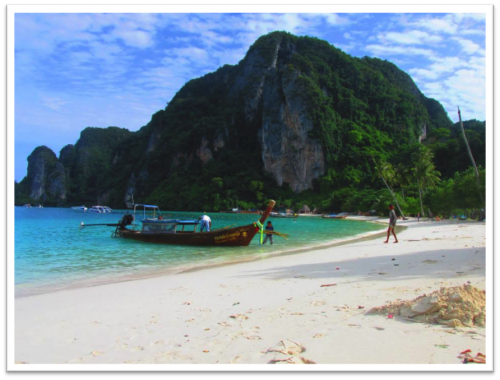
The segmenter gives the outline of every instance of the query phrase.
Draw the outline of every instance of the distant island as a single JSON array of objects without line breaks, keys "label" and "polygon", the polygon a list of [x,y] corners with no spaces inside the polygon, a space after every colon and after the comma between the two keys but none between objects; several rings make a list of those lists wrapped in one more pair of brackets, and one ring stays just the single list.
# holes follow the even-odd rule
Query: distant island
[{"label": "distant island", "polygon": [[[15,186],[15,204],[20,205],[27,203],[66,207],[83,204],[105,204],[115,208],[123,208],[130,202],[158,204],[164,210],[221,211],[232,209],[263,209],[269,198],[276,199],[280,206],[298,211],[307,205],[307,209],[319,212],[385,212],[389,203],[396,202],[404,214],[440,214],[447,218],[455,213],[474,213],[483,207],[460,128],[451,121],[440,103],[423,95],[409,75],[390,62],[371,57],[355,58],[317,38],[295,36],[285,32],[273,32],[258,39],[237,66],[225,65],[214,72],[186,83],[164,109],[154,114],[149,123],[134,133],[117,127],[101,128],[85,127],[75,145],[66,145],[57,155],[46,146],[38,146],[28,158],[28,175]],[[469,120],[464,123],[467,139],[481,176],[484,194],[485,158],[485,121]]]}]

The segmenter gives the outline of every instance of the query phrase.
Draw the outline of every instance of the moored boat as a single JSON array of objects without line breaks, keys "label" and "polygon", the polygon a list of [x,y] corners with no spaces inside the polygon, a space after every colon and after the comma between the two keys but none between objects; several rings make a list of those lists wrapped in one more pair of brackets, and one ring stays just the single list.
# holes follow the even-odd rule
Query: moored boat
[{"label": "moored boat", "polygon": [[[132,215],[125,219],[127,215],[121,221],[122,225],[117,227],[116,234],[124,238],[153,243],[198,246],[248,246],[256,234],[262,230],[264,223],[275,204],[275,201],[270,201],[266,210],[262,215],[258,222],[238,227],[214,229],[208,232],[196,232],[199,220],[161,219],[161,214],[157,206],[149,206],[153,211],[153,215],[148,218],[146,216],[146,207],[144,207],[144,218],[141,222],[142,226],[141,230],[130,229],[125,226],[124,220],[131,223]],[[136,207],[142,205],[137,205],[134,209],[134,215],[136,212]]]},{"label": "moored boat", "polygon": [[270,217],[279,218],[297,218],[299,215],[297,213],[293,213],[273,212],[274,213],[270,213]]},{"label": "moored boat", "polygon": [[[144,242],[164,244],[200,246],[248,246],[256,234],[263,232],[263,224],[274,206],[276,202],[270,201],[266,210],[257,222],[242,226],[230,228],[224,228],[214,229],[208,232],[198,232],[196,227],[200,224],[198,220],[163,219],[158,206],[152,205],[134,205],[134,215],[130,214],[126,214],[117,224],[93,224],[97,225],[116,226],[115,236]],[[141,229],[136,229],[136,225],[132,224],[136,217],[141,218],[138,214],[142,210]],[[82,221],[81,228],[93,225],[85,225]]]},{"label": "moored boat", "polygon": [[322,218],[342,219],[345,219],[348,215],[347,211],[342,213],[336,214],[323,215]]},{"label": "moored boat", "polygon": [[81,212],[87,212],[88,208],[83,205],[81,206],[75,206],[70,208],[74,211]]},{"label": "moored boat", "polygon": [[93,213],[111,213],[112,211],[112,209],[107,206],[103,206],[98,205],[94,206],[93,206],[87,210],[88,212]]}]

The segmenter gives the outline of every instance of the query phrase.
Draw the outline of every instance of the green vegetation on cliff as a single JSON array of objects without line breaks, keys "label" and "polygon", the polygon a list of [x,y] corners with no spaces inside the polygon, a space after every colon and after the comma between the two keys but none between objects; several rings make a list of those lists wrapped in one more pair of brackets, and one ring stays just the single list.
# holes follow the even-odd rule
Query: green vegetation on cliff
[{"label": "green vegetation on cliff", "polygon": [[[392,199],[383,182],[375,179],[377,164],[386,163],[396,172],[389,181],[405,212],[412,213],[432,203],[427,197],[436,189],[453,188],[448,181],[457,182],[470,165],[460,134],[438,102],[423,95],[409,76],[392,63],[374,58],[355,58],[316,38],[295,36],[284,32],[274,32],[257,39],[239,65],[222,67],[215,72],[190,81],[178,92],[165,109],[154,114],[148,124],[135,133],[113,127],[105,129],[86,128],[75,146],[64,147],[59,160],[66,172],[67,204],[104,202],[114,207],[123,207],[126,195],[133,194],[136,202],[155,203],[168,210],[224,210],[232,207],[259,208],[271,197],[284,206],[298,208],[304,204],[327,211],[383,210]],[[416,158],[424,145],[429,149],[426,156],[441,180],[424,189],[415,182]],[[476,162],[484,168],[485,122],[469,121],[465,126]],[[28,196],[29,175],[16,190],[16,202]],[[294,172],[295,163],[309,159],[313,151],[321,162],[308,162]]]}]

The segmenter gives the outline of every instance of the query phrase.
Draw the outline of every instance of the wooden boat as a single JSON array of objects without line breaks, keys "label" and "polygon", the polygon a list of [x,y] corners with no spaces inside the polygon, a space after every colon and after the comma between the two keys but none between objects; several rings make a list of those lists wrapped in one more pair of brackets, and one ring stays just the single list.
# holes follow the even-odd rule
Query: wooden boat
[{"label": "wooden boat", "polygon": [[[153,205],[135,205],[134,210],[135,215],[137,206],[144,206],[144,218],[141,220],[142,228],[139,230],[127,228],[135,218],[130,214],[125,215],[117,226],[115,231],[116,235],[128,239],[151,243],[181,245],[204,246],[248,246],[256,234],[260,231],[261,227],[275,205],[275,201],[270,201],[266,210],[262,215],[258,222],[238,227],[214,229],[209,232],[197,232],[195,228],[199,225],[199,220],[162,219],[160,212],[158,207]],[[148,207],[154,213],[148,217],[145,212]],[[186,227],[192,227],[192,230],[187,230]]]},{"label": "wooden boat", "polygon": [[348,213],[346,212],[342,213],[336,214],[324,215],[321,217],[323,218],[342,219],[345,219],[348,215]]},{"label": "wooden boat", "polygon": [[299,215],[296,213],[287,213],[279,212],[281,213],[275,212],[274,213],[270,213],[270,217],[277,218],[297,218]]}]

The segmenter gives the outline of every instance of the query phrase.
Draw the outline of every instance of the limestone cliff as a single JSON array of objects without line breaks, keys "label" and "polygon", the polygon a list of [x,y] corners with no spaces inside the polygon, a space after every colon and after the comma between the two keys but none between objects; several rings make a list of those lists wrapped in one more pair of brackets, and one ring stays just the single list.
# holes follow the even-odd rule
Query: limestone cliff
[{"label": "limestone cliff", "polygon": [[32,154],[28,158],[28,173],[26,178],[29,188],[29,197],[34,200],[42,202],[49,200],[54,200],[58,203],[64,202],[66,198],[65,173],[63,165],[59,163],[54,152],[45,146],[40,146],[34,150]]},{"label": "limestone cliff", "polygon": [[[284,32],[273,32],[258,39],[237,66],[226,65],[214,72],[189,81],[177,93],[164,109],[154,113],[149,123],[134,133],[116,128],[85,128],[76,144],[62,148],[58,165],[54,159],[34,162],[29,176],[30,194],[39,198],[45,194],[79,204],[99,199],[115,207],[122,207],[133,198],[138,203],[156,203],[173,209],[196,210],[203,208],[229,208],[244,199],[259,203],[265,198],[288,192],[318,191],[317,185],[326,178],[330,190],[362,184],[366,186],[371,183],[374,155],[391,156],[400,146],[418,144],[424,136],[439,128],[451,128],[452,124],[441,105],[436,101],[425,97],[409,76],[392,63],[368,57],[358,58],[352,57],[326,42],[315,38],[294,36]],[[51,166],[50,174],[44,174],[49,161]],[[296,195],[282,195],[290,198]]]}]

